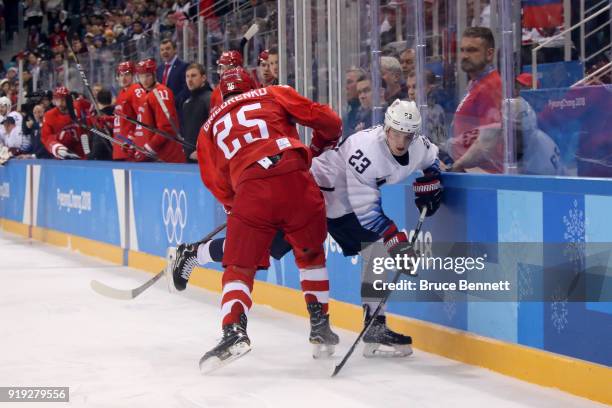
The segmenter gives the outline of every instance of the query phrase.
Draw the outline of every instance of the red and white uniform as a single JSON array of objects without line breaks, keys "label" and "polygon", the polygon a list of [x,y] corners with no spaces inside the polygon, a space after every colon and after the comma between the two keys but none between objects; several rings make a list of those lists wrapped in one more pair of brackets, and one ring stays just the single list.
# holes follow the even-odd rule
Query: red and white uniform
[{"label": "red and white uniform", "polygon": [[[329,284],[322,245],[327,234],[324,202],[320,191],[309,171],[312,155],[309,148],[301,143],[294,122],[314,128],[314,138],[332,142],[337,140],[341,133],[341,120],[328,106],[319,104],[303,97],[290,87],[272,86],[253,90],[233,97],[214,109],[200,131],[197,153],[203,182],[224,206],[231,209],[228,222],[223,263],[226,269],[223,275],[223,290],[222,305],[223,325],[239,322],[241,312],[247,314],[251,304],[251,294],[256,267],[268,267],[270,243],[279,229],[284,231],[286,238],[293,248],[300,275],[303,290],[307,302],[319,301],[327,311]],[[274,163],[268,158],[281,154],[280,160]]]},{"label": "red and white uniform", "polygon": [[[41,135],[42,142],[46,148],[53,156],[57,157],[57,148],[62,146],[66,147],[69,151],[79,155],[82,159],[86,158],[82,146],[80,137],[84,130],[76,123],[74,123],[68,112],[62,114],[56,106],[44,114]],[[86,122],[90,121],[89,111],[92,106],[86,101],[80,98],[74,101],[74,107],[77,117],[84,118]]]},{"label": "red and white uniform", "polygon": [[[453,121],[453,135],[450,141],[449,152],[455,161],[465,154],[466,152],[478,137],[478,129],[486,125],[501,122],[501,108],[502,92],[501,79],[498,71],[490,65],[480,77],[474,80],[470,81],[466,95],[460,103],[456,111]],[[482,167],[494,172],[495,170],[485,165]],[[503,151],[498,159],[503,160]]]},{"label": "red and white uniform", "polygon": [[[120,91],[116,99],[115,113],[120,113],[136,119],[137,117],[136,110],[140,99],[146,97],[146,92],[139,83],[134,83]],[[135,125],[127,120],[115,115],[113,123],[113,135],[116,139],[121,140],[118,135],[130,139],[134,138]],[[126,150],[121,148],[119,144],[113,144],[113,160],[129,160],[130,157]]]},{"label": "red and white uniform", "polygon": [[[136,119],[154,128],[158,129],[176,137],[175,133],[156,97],[153,90],[156,89],[169,114],[170,118],[177,127],[178,125],[178,116],[176,111],[173,93],[168,87],[157,82],[152,89],[147,91],[145,96],[138,99],[136,111]],[[164,137],[136,125],[134,132],[134,141],[139,146],[144,148],[146,144],[148,149],[154,151],[157,156],[164,162],[173,163],[185,163],[185,156],[182,147],[178,142],[170,140]]]}]

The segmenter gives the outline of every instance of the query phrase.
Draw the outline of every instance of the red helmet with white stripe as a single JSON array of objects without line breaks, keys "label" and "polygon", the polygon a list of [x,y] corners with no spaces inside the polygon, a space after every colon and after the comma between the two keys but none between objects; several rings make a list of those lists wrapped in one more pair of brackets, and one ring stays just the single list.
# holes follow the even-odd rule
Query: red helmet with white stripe
[{"label": "red helmet with white stripe", "polygon": [[235,67],[239,67],[243,66],[243,60],[242,56],[240,52],[235,50],[231,50],[223,52],[217,61],[217,65],[222,65]]},{"label": "red helmet with white stripe", "polygon": [[116,70],[117,75],[129,73],[134,73],[135,69],[135,64],[131,61],[125,61],[118,64]]},{"label": "red helmet with white stripe", "polygon": [[71,94],[67,87],[61,86],[54,89],[53,96],[55,98],[64,98]]},{"label": "red helmet with white stripe", "polygon": [[137,74],[143,74],[148,73],[155,74],[156,68],[157,68],[155,60],[151,58],[140,61],[136,66],[135,70]]},{"label": "red helmet with white stripe", "polygon": [[221,76],[219,86],[223,98],[230,95],[243,93],[256,88],[256,85],[252,78],[244,68],[240,67],[227,70]]}]

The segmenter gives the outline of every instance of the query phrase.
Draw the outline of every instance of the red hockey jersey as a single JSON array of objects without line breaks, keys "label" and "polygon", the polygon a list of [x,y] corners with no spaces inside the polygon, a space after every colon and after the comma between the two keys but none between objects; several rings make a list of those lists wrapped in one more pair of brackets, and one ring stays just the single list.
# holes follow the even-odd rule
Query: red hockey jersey
[{"label": "red hockey jersey", "polygon": [[[116,99],[115,106],[115,113],[121,113],[133,118],[137,118],[136,110],[139,104],[139,99],[146,97],[146,92],[139,83],[134,83],[128,87],[121,89]],[[121,141],[118,135],[130,139],[134,138],[135,125],[131,122],[116,115],[113,122],[113,136]],[[117,144],[113,144],[113,160],[129,160],[129,154]]]},{"label": "red hockey jersey", "polygon": [[[73,121],[68,112],[64,113],[60,112],[56,106],[44,114],[41,135],[41,140],[45,147],[53,156],[57,157],[57,147],[64,146],[70,151],[78,155],[83,159],[86,159],[81,142],[80,137],[84,130],[78,124]],[[81,99],[76,99],[74,103],[75,112],[78,117],[83,118],[89,124],[89,103]]]},{"label": "red hockey jersey", "polygon": [[[146,96],[140,98],[136,112],[138,120],[152,127],[163,131],[176,137],[175,133],[156,97],[153,90],[157,91],[169,114],[170,118],[177,127],[179,123],[174,100],[174,96],[171,90],[163,84],[157,83],[152,90],[147,91]],[[143,147],[146,145],[155,152],[162,161],[172,163],[185,163],[185,158],[184,151],[179,143],[168,139],[153,132],[147,130],[137,125],[134,130],[134,141],[138,146]]]},{"label": "red hockey jersey", "polygon": [[454,160],[458,160],[466,152],[476,139],[478,134],[477,129],[483,126],[495,123],[501,123],[501,111],[502,91],[501,80],[498,70],[491,69],[486,72],[478,79],[470,82],[467,93],[457,108],[453,121],[453,133],[450,145],[450,153]]},{"label": "red hockey jersey", "polygon": [[288,150],[295,150],[302,154],[303,159],[302,164],[309,169],[312,156],[309,148],[300,142],[295,123],[314,128],[313,138],[333,142],[340,138],[342,122],[340,118],[330,107],[316,103],[298,94],[294,89],[287,86],[271,86],[250,91],[231,98],[212,110],[208,119],[202,127],[198,139],[197,151],[201,176],[204,183],[222,204],[232,207],[234,192],[245,169],[254,163],[268,156],[273,156]]}]

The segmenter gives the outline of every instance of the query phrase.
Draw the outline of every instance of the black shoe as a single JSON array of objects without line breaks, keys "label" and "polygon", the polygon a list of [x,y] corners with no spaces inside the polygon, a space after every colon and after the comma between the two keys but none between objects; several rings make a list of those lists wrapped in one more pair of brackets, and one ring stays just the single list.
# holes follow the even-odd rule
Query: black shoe
[{"label": "black shoe", "polygon": [[208,373],[229,363],[243,356],[251,350],[251,343],[246,331],[247,321],[246,315],[242,313],[239,323],[229,324],[223,327],[223,337],[217,346],[208,352],[200,359],[199,366],[202,373]]},{"label": "black shoe", "polygon": [[169,290],[173,292],[174,290],[181,291],[185,290],[187,283],[194,268],[198,265],[197,256],[197,252],[199,244],[186,244],[184,243],[175,248],[174,247],[168,248],[167,255],[167,264],[165,272],[167,278]]},{"label": "black shoe", "polygon": [[[410,337],[393,331],[386,326],[386,316],[382,315],[378,315],[372,323],[364,335],[363,340],[365,344],[364,352],[364,356],[371,357],[379,355],[388,356],[395,356],[402,357],[412,354],[412,338]],[[368,305],[364,305],[364,324],[367,324],[371,318],[371,312]]]},{"label": "black shoe", "polygon": [[313,352],[313,358],[318,358],[324,356],[330,357],[334,353],[335,347],[333,347],[339,343],[339,337],[331,329],[329,321],[329,315],[323,313],[323,306],[320,302],[307,303],[307,307],[310,317],[310,321],[311,329],[309,339],[310,343],[314,345]]}]

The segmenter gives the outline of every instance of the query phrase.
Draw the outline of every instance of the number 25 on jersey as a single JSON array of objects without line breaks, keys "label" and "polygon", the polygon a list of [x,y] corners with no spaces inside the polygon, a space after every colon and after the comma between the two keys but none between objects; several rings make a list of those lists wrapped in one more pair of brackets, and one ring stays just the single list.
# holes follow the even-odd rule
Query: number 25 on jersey
[{"label": "number 25 on jersey", "polygon": [[[247,119],[247,112],[261,109],[261,103],[254,103],[242,106],[235,114],[235,118],[231,115],[235,112],[230,112],[226,114],[214,123],[212,131],[217,144],[224,153],[226,159],[231,159],[242,147],[259,139],[265,139],[269,138],[269,132],[265,121],[260,119]],[[231,132],[235,124],[239,125],[242,129]],[[254,131],[256,127],[259,131]]]}]

